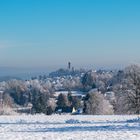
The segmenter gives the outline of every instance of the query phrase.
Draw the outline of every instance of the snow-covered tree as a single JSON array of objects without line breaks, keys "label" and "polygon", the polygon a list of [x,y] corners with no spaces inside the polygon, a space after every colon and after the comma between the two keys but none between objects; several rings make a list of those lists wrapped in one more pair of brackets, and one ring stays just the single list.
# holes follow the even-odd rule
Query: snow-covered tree
[{"label": "snow-covered tree", "polygon": [[32,97],[33,111],[36,113],[42,113],[47,114],[47,110],[49,98],[49,94],[45,93],[43,93],[39,90],[37,89],[33,89],[32,92]]},{"label": "snow-covered tree", "polygon": [[86,114],[101,115],[106,115],[113,114],[113,107],[109,102],[109,101],[105,99],[103,95],[99,92],[96,92],[90,91],[87,95],[84,102],[84,113]]},{"label": "snow-covered tree", "polygon": [[119,84],[120,86],[119,85],[116,91],[116,95],[117,99],[118,109],[123,110],[124,113],[133,114],[140,114],[140,66],[136,65],[131,65],[126,68],[125,68],[124,72],[125,76],[124,77],[121,81],[121,84]]}]

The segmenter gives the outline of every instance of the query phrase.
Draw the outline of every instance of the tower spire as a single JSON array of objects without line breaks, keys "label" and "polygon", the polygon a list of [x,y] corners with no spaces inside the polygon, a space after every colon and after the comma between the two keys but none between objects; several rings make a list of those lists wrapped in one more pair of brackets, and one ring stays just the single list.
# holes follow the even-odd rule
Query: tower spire
[{"label": "tower spire", "polygon": [[71,67],[71,62],[68,62],[68,68],[70,71]]}]

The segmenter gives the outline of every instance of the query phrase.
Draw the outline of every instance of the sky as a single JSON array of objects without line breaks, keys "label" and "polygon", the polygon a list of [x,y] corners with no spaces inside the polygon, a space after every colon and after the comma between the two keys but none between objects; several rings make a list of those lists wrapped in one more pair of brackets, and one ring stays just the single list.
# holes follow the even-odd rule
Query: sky
[{"label": "sky", "polygon": [[4,67],[43,68],[57,68],[62,66],[66,66],[68,61],[71,61],[75,67],[115,67],[124,66],[133,63],[140,63],[140,1],[138,0],[0,0],[0,67],[6,66]]}]

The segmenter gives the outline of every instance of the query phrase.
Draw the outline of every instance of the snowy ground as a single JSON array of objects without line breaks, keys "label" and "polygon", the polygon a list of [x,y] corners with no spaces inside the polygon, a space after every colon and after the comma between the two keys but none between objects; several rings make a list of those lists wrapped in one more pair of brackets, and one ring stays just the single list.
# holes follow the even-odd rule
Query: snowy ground
[{"label": "snowy ground", "polygon": [[0,116],[0,140],[140,140],[140,119],[138,122],[137,117],[138,116],[89,116],[81,115],[77,116],[65,115],[51,115],[53,116],[37,115],[33,116],[29,115],[22,115],[20,116]]}]

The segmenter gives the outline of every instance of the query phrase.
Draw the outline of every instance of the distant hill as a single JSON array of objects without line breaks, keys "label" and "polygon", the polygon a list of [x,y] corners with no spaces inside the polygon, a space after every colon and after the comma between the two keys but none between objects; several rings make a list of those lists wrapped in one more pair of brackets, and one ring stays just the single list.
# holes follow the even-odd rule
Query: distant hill
[{"label": "distant hill", "polygon": [[0,76],[0,82],[7,81],[11,80],[12,79],[22,80],[18,77],[8,76]]},{"label": "distant hill", "polygon": [[0,81],[7,80],[15,78],[16,79],[25,79],[23,80],[29,79],[34,76],[42,75],[46,74],[44,75],[48,75],[49,71],[48,69],[43,69],[39,68],[41,69],[37,68],[39,69],[35,68],[22,68],[6,67],[0,67]]},{"label": "distant hill", "polygon": [[55,77],[59,76],[57,77],[66,76],[70,76],[68,75],[75,76],[81,76],[81,73],[85,73],[85,70],[74,70],[62,69],[62,68],[58,70],[50,73],[49,76],[51,77]]}]

